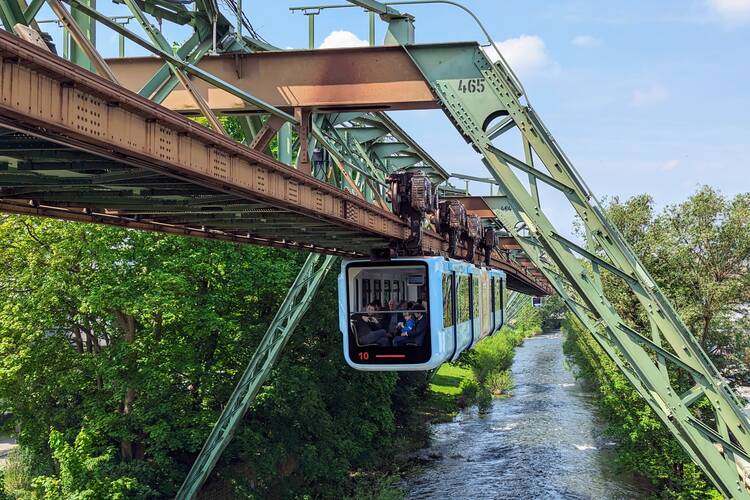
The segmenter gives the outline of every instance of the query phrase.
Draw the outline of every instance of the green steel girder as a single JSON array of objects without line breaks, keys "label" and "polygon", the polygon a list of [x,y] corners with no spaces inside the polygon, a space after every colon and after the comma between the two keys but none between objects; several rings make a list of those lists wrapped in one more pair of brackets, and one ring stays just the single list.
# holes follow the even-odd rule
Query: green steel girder
[{"label": "green steel girder", "polygon": [[[164,64],[139,91],[140,95],[147,97],[156,102],[161,103],[177,85],[179,83],[168,64]],[[208,50],[210,46],[208,40],[201,43],[198,35],[195,32],[191,37],[180,46],[176,52],[177,56],[191,63],[197,63]],[[162,94],[155,94],[161,90]]]},{"label": "green steel girder", "polygon": [[364,143],[376,140],[389,134],[386,128],[370,126],[368,127],[350,127],[348,130],[352,139],[360,143]]},{"label": "green steel girder", "polygon": [[7,0],[3,1],[0,1],[0,15],[3,24],[6,30],[12,32],[15,25],[20,23],[26,25],[27,23],[22,7],[17,0]]},{"label": "green steel girder", "polygon": [[411,153],[413,152],[406,144],[398,142],[380,142],[372,144],[369,149],[372,153],[380,157],[387,157],[393,155],[397,153],[406,152]]},{"label": "green steel girder", "polygon": [[414,166],[421,163],[421,159],[416,155],[404,154],[406,155],[395,156],[391,156],[383,158],[382,159],[388,167],[392,170],[398,170]]},{"label": "green steel girder", "polygon": [[[445,112],[462,135],[483,157],[483,161],[508,196],[512,210],[495,210],[496,216],[514,236],[527,236],[518,228],[524,228],[540,245],[530,245],[525,238],[518,238],[519,243],[578,317],[704,472],[725,496],[733,498],[750,498],[747,487],[750,443],[750,424],[736,396],[716,369],[621,235],[608,219],[531,106],[522,103],[515,76],[502,65],[493,65],[478,44],[459,43],[436,46],[412,46],[404,47],[438,96]],[[623,278],[641,305],[651,324],[650,336],[622,329],[625,323],[609,301],[598,277],[603,259],[592,260],[593,251],[582,251],[559,238],[559,234],[543,211],[535,185],[537,179],[561,189],[581,220],[596,247],[606,258],[607,270]],[[684,370],[713,407],[715,427],[697,418],[672,384],[667,367]],[[494,117],[509,115],[523,136],[526,161],[513,158],[492,145],[487,129]],[[531,163],[532,151],[548,172],[540,172]],[[515,170],[520,170],[532,180],[527,189]],[[566,292],[571,288],[583,303],[582,307]],[[702,398],[688,398],[694,402]],[[476,85],[465,85],[472,80]]]},{"label": "green steel girder", "polygon": [[[606,334],[603,321],[596,319],[596,313],[589,307],[582,304],[569,293],[571,285],[567,278],[560,273],[557,269],[545,263],[540,269],[553,287],[555,291],[563,300],[568,308],[589,332],[606,353],[615,363],[623,374],[639,393],[648,403],[657,416],[662,420],[670,431],[679,439],[679,429],[673,423],[669,412],[665,410],[658,399],[652,396],[652,389],[645,384],[640,374],[635,371],[633,367],[624,361],[618,349]],[[488,201],[496,216],[511,233],[535,262],[544,262],[542,246],[529,242],[529,238],[522,236],[516,228],[519,224],[523,224],[521,216],[516,210],[509,212],[506,208],[495,201]],[[693,404],[704,395],[702,388],[698,384],[693,388],[697,394],[690,398],[682,398],[684,404]],[[698,464],[699,456],[690,448],[685,448],[691,458]],[[586,270],[582,264],[576,271],[586,274]]]},{"label": "green steel girder", "polygon": [[438,162],[415,141],[385,112],[374,113],[375,120],[388,129],[390,134],[395,140],[407,144],[411,150],[420,157],[422,165],[426,173],[432,178],[435,183],[439,183],[445,181],[449,178],[449,174],[440,166]]},{"label": "green steel girder", "polygon": [[531,296],[512,291],[509,295],[509,297],[506,302],[506,308],[503,313],[504,323],[507,324],[513,321],[518,314],[526,305],[531,303]]},{"label": "green steel girder", "polygon": [[268,113],[272,114],[292,123],[296,123],[295,118],[260,99],[235,86],[222,80],[175,55],[170,48],[166,50],[154,45],[95,10],[83,4],[81,0],[65,0],[72,6],[121,35],[125,37],[184,72],[197,77]]},{"label": "green steel girder", "polygon": [[47,0],[32,0],[24,11],[24,15],[27,25],[31,23],[34,19],[45,2]]}]

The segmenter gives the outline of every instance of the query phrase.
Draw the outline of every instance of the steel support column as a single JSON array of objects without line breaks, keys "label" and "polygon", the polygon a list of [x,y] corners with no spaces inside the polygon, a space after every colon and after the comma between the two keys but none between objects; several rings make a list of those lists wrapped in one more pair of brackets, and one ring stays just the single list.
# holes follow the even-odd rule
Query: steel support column
[{"label": "steel support column", "polygon": [[[79,28],[85,38],[89,40],[94,47],[96,46],[96,22],[80,10],[73,7],[71,10],[71,16]],[[82,47],[79,43],[74,41],[71,45],[70,50],[70,60],[78,65],[86,68],[91,71],[95,71],[95,66],[88,56],[86,48]],[[82,0],[85,5],[92,9],[96,9],[96,0]]]}]

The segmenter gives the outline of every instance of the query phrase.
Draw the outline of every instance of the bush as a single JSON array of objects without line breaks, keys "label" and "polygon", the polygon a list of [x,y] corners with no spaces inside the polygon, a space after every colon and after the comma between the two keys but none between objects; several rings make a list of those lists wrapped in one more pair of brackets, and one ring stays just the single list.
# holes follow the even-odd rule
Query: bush
[{"label": "bush", "polygon": [[472,359],[472,369],[477,380],[480,385],[484,385],[491,374],[509,368],[512,362],[513,356],[513,350],[516,344],[515,340],[502,334],[504,330],[494,336],[484,339],[476,345]]},{"label": "bush", "polygon": [[458,405],[463,408],[475,404],[477,400],[477,395],[480,389],[479,384],[473,379],[467,379],[462,380],[459,386],[460,393],[458,400]]},{"label": "bush", "polygon": [[32,480],[37,475],[43,473],[42,469],[39,465],[35,465],[36,460],[31,452],[24,448],[18,447],[8,452],[6,464],[3,470],[4,476],[1,486],[9,498],[15,497],[30,489]]},{"label": "bush", "polygon": [[497,396],[508,393],[512,387],[512,377],[509,370],[504,370],[490,374],[486,381],[485,385],[486,387],[492,395]]},{"label": "bush", "polygon": [[6,493],[4,479],[4,471],[1,467],[0,470],[0,500],[11,500],[11,497]]},{"label": "bush", "polygon": [[476,403],[480,414],[487,414],[491,410],[493,399],[492,395],[488,389],[483,386],[479,391],[477,395],[477,399]]},{"label": "bush", "polygon": [[86,498],[99,498],[122,499],[126,498],[137,488],[137,483],[133,478],[123,477],[112,479],[103,473],[104,466],[111,458],[112,453],[108,452],[98,456],[94,456],[93,436],[83,428],[78,434],[73,445],[67,443],[62,433],[55,430],[50,431],[49,444],[55,459],[59,465],[59,475],[51,476],[40,476],[32,479],[32,485],[35,495],[47,499]]}]

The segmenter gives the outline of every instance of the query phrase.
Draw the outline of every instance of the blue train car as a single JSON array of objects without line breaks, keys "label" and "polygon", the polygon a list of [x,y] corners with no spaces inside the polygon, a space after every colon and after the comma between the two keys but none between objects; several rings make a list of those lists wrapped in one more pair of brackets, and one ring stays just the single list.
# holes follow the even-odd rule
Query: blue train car
[{"label": "blue train car", "polygon": [[444,362],[454,360],[465,350],[473,347],[479,340],[498,331],[503,326],[506,276],[500,271],[478,267],[467,262],[439,257],[403,257],[385,261],[373,261],[365,259],[344,260],[338,280],[340,330],[343,335],[343,351],[347,363],[355,369],[375,371],[429,370],[437,368]]}]

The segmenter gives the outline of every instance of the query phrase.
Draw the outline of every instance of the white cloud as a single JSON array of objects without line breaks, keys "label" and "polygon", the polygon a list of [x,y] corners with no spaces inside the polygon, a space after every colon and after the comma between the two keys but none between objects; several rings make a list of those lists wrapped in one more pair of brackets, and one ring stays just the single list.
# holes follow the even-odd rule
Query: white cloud
[{"label": "white cloud", "polygon": [[572,40],[572,44],[581,47],[597,47],[601,45],[601,41],[598,39],[590,35],[577,35]]},{"label": "white cloud", "polygon": [[709,8],[719,15],[722,19],[731,24],[738,24],[746,21],[750,21],[750,0],[707,0]]},{"label": "white cloud", "polygon": [[634,106],[640,107],[649,106],[666,100],[670,94],[667,88],[658,84],[654,84],[648,87],[637,89],[632,93],[631,102]]},{"label": "white cloud", "polygon": [[677,160],[673,159],[665,162],[660,165],[660,169],[664,171],[670,171],[675,169],[681,163]]},{"label": "white cloud", "polygon": [[[512,38],[496,43],[500,51],[504,58],[514,71],[521,76],[527,76],[550,68],[550,62],[548,57],[543,39],[535,35],[522,35],[516,38]],[[492,62],[496,62],[499,58],[494,48],[490,46],[485,49],[489,58]]]},{"label": "white cloud", "polygon": [[368,42],[359,38],[352,32],[344,30],[335,30],[328,35],[321,44],[319,48],[325,49],[326,48],[351,47],[356,47],[367,46]]}]

